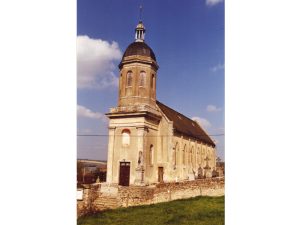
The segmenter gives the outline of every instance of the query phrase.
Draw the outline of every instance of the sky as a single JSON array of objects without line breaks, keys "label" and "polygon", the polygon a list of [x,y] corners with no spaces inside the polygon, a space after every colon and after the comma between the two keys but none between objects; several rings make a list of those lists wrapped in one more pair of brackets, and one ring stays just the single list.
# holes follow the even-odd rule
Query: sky
[{"label": "sky", "polygon": [[155,53],[159,67],[157,75],[157,99],[177,111],[199,122],[215,142],[218,156],[223,159],[225,155],[224,138],[224,21],[224,0],[219,0],[95,0],[77,0],[77,135],[84,135],[100,134],[102,136],[77,136],[77,158],[107,160],[108,120],[104,113],[109,112],[109,108],[117,107],[118,91],[118,80],[119,72],[118,65],[127,46],[134,41],[134,30],[139,20],[139,5],[143,7],[141,17],[146,29],[145,41]]}]

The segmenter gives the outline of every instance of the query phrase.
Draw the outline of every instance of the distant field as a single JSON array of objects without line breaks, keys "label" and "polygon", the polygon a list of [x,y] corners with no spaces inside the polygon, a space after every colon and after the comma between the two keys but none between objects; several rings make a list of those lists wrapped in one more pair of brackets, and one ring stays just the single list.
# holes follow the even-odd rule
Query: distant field
[{"label": "distant field", "polygon": [[166,224],[191,225],[224,225],[224,196],[220,197],[206,197],[200,196],[193,198],[180,200],[152,205],[116,209],[83,218],[78,219],[77,225],[149,225],[162,225]]}]

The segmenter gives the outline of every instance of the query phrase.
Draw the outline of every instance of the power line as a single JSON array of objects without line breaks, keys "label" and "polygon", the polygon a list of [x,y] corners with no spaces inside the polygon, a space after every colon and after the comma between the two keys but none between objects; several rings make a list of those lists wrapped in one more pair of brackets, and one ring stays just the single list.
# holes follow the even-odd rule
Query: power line
[{"label": "power line", "polygon": [[[86,137],[84,136],[89,137],[89,136],[92,137],[96,136],[95,137],[99,136],[102,137],[106,137],[111,136],[107,134],[77,134],[77,136]],[[147,137],[166,137],[173,136],[175,135],[147,135]],[[214,134],[210,135],[197,135],[198,137],[200,136],[204,137],[211,136],[223,136],[226,134]],[[129,136],[136,137],[140,137],[143,135],[131,135]],[[113,136],[122,136],[122,134],[114,134],[116,135],[112,135]]]}]

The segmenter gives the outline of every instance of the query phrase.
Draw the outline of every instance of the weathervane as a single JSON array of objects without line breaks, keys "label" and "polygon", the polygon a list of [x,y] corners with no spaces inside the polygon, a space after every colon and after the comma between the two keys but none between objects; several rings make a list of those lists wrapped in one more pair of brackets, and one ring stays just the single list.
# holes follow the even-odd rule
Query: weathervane
[{"label": "weathervane", "polygon": [[139,21],[142,21],[142,5],[140,5],[139,10]]}]

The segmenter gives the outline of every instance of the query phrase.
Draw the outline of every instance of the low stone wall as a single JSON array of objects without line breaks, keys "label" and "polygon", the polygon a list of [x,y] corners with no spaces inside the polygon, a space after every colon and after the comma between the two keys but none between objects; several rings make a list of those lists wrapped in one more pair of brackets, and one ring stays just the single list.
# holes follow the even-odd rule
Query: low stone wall
[{"label": "low stone wall", "polygon": [[205,196],[221,196],[225,194],[224,189],[224,179],[216,178],[209,179],[203,179],[191,181],[179,182],[160,184],[156,185],[153,198],[153,203],[164,202],[179,199],[189,198],[202,195]]},{"label": "low stone wall", "polygon": [[225,194],[224,187],[225,182],[224,178],[210,178],[206,179],[202,179],[191,181],[164,183],[148,186],[131,186],[127,187],[114,185],[103,184],[91,185],[86,189],[84,189],[83,201],[77,201],[77,215],[78,217],[98,211],[109,208],[125,207],[132,206],[152,204],[180,199],[188,198],[202,195],[203,196],[221,196]]},{"label": "low stone wall", "polygon": [[151,204],[152,203],[155,189],[155,187],[144,186],[134,186],[124,187],[120,186],[119,189],[119,196],[121,203],[122,206],[125,207],[139,205]]},{"label": "low stone wall", "polygon": [[85,185],[85,187],[83,189],[83,196],[82,200],[77,200],[77,217],[80,217],[87,214],[93,213],[95,210],[93,204],[94,201],[98,198],[99,194],[100,184],[93,184],[91,185]]},{"label": "low stone wall", "polygon": [[191,181],[164,183],[151,186],[139,187],[140,186],[119,187],[118,193],[121,203],[123,207],[138,205],[152,204],[162,202],[172,201],[172,200],[188,198],[202,195],[205,196],[221,196],[225,194],[224,189],[224,178],[212,178],[210,179],[202,179]]}]

